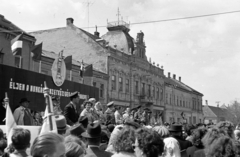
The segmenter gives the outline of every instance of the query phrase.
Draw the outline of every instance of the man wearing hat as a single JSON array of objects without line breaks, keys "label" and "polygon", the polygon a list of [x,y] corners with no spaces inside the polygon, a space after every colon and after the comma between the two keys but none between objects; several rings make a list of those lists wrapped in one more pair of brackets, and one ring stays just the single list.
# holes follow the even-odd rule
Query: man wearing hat
[{"label": "man wearing hat", "polygon": [[191,142],[183,139],[182,134],[182,125],[176,124],[174,124],[170,126],[169,129],[170,135],[176,139],[179,143],[181,151],[183,151],[187,149],[187,148],[192,146]]},{"label": "man wearing hat", "polygon": [[107,109],[105,112],[106,119],[106,123],[107,125],[110,124],[115,124],[115,117],[114,112],[115,114],[114,110],[115,110],[114,106],[114,102],[112,101],[113,102],[109,102],[107,105],[108,108]]},{"label": "man wearing hat", "polygon": [[22,98],[19,103],[20,103],[20,106],[17,108],[15,110],[13,115],[16,123],[18,124],[16,125],[33,125],[34,123],[34,121],[31,113],[29,108],[27,107],[29,107],[29,103],[30,101],[26,98]]},{"label": "man wearing hat", "polygon": [[63,135],[65,135],[67,130],[71,127],[67,126],[66,118],[62,115],[56,115],[55,118],[57,128],[58,134]]},{"label": "man wearing hat", "polygon": [[92,123],[87,126],[87,130],[83,133],[81,134],[82,136],[83,137],[87,139],[88,143],[88,148],[86,149],[87,155],[86,153],[85,157],[108,157],[112,156],[112,154],[108,152],[99,149],[99,148],[101,141],[101,132],[102,132],[101,128],[100,123]]},{"label": "man wearing hat", "polygon": [[79,99],[79,94],[77,91],[73,93],[70,96],[70,102],[69,104],[65,106],[64,111],[64,116],[66,117],[67,123],[67,124],[71,126],[75,124],[77,121],[78,123],[79,114],[77,110],[77,108],[79,103],[80,97]]},{"label": "man wearing hat", "polygon": [[138,106],[137,107],[137,112],[135,112],[134,117],[135,120],[139,122],[140,122],[142,116],[141,113],[141,105],[140,105]]}]

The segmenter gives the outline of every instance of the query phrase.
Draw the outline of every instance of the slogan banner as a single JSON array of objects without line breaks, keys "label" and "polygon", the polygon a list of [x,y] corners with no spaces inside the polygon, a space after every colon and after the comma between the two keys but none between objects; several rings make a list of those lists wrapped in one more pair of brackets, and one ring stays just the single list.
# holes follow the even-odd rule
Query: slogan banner
[{"label": "slogan banner", "polygon": [[12,111],[20,105],[19,102],[21,98],[27,98],[30,102],[29,108],[35,111],[45,111],[45,101],[43,93],[44,81],[46,81],[47,85],[50,90],[50,95],[55,95],[60,97],[60,105],[63,110],[66,105],[71,101],[69,97],[72,93],[76,91],[80,92],[80,102],[79,106],[85,100],[91,97],[96,98],[94,99],[99,100],[99,89],[95,87],[90,86],[66,80],[64,82],[60,87],[56,86],[51,76],[26,70],[8,66],[0,64],[0,99],[3,99],[5,96],[5,92],[7,92],[9,97],[10,105]]}]

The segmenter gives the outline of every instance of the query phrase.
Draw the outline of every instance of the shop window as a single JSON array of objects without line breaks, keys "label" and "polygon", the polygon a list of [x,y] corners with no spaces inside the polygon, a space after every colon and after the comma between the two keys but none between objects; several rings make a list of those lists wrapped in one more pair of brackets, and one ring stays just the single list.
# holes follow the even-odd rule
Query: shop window
[{"label": "shop window", "polygon": [[123,82],[122,77],[119,77],[119,91],[123,91]]},{"label": "shop window", "polygon": [[113,74],[111,79],[112,81],[111,80],[112,86],[112,90],[116,90],[116,76],[114,75]]}]

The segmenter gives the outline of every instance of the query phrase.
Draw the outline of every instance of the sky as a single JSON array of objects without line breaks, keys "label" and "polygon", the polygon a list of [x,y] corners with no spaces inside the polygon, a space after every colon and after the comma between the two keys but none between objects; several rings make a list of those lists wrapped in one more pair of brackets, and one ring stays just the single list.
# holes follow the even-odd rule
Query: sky
[{"label": "sky", "polygon": [[169,71],[171,75],[176,74],[177,79],[180,76],[183,82],[198,91],[204,94],[203,105],[207,99],[209,105],[216,106],[217,102],[221,104],[230,104],[236,100],[240,101],[240,12],[229,14],[164,22],[141,24],[134,24],[134,23],[187,17],[226,12],[239,11],[240,1],[236,0],[227,1],[227,0],[166,0],[33,0],[0,0],[0,13],[16,25],[27,32],[62,27],[66,27],[66,18],[72,17],[75,25],[92,33],[95,31],[95,26],[97,26],[101,36],[107,32],[107,21],[117,21],[118,18],[117,13],[118,7],[120,12],[120,19],[132,23],[129,34],[136,39],[137,33],[141,31],[145,34],[144,38],[146,45],[146,53],[147,57],[164,68],[164,72],[167,77]]}]

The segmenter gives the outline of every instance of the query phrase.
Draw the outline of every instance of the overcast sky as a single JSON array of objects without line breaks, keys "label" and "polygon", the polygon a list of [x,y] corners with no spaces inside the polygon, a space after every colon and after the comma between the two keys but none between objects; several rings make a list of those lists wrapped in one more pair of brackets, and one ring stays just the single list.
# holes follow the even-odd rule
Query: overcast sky
[{"label": "overcast sky", "polygon": [[[208,100],[209,105],[216,105],[216,101],[220,101],[220,104],[228,104],[235,100],[240,101],[240,12],[236,13],[207,17],[165,22],[131,25],[130,35],[135,39],[137,33],[141,30],[145,33],[146,51],[147,57],[156,63],[163,66],[165,75],[169,72],[176,74],[177,78],[181,76],[184,83],[204,94],[203,101]],[[74,24],[92,33],[96,30],[92,28],[87,29],[88,26],[92,27],[96,26],[106,26],[107,21],[117,21],[117,9],[119,6],[121,17],[126,21],[132,23],[161,20],[185,17],[240,10],[240,0],[234,0],[229,1],[225,0],[166,0],[71,0],[0,0],[0,14],[21,28],[26,31],[35,31],[66,26],[66,18],[70,17],[74,18]],[[106,27],[98,27],[101,36],[107,32]],[[89,25],[88,22],[88,1],[89,3]]]}]

